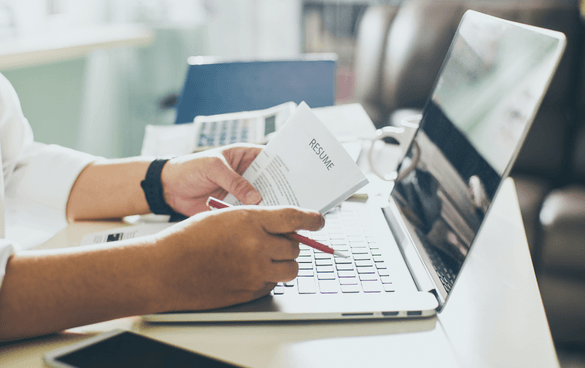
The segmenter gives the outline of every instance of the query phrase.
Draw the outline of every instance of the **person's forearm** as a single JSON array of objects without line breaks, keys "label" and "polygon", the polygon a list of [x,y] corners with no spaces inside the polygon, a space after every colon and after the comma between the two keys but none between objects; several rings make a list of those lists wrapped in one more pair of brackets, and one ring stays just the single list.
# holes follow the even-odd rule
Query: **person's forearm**
[{"label": "person's forearm", "polygon": [[0,289],[0,340],[11,340],[59,331],[68,328],[126,316],[145,314],[167,310],[169,301],[160,277],[165,258],[158,246],[146,238],[126,245],[96,246],[74,250],[32,251],[13,256],[8,263],[4,280]]},{"label": "person's forearm", "polygon": [[120,218],[128,215],[143,214],[149,213],[150,211],[140,184],[144,178],[152,158],[131,158],[129,159],[105,160],[96,162],[85,168],[78,177],[71,191],[67,205],[67,217],[69,221],[95,219]]},{"label": "person's forearm", "polygon": [[9,259],[0,293],[0,340],[10,340],[53,332],[72,327],[126,316],[148,314],[173,310],[201,310],[218,308],[245,302],[267,294],[276,283],[293,280],[298,272],[297,258],[300,250],[297,242],[281,235],[300,230],[317,230],[323,227],[323,218],[318,212],[291,207],[237,206],[239,207],[199,213],[152,236],[104,244],[59,250],[31,251],[18,253]]}]

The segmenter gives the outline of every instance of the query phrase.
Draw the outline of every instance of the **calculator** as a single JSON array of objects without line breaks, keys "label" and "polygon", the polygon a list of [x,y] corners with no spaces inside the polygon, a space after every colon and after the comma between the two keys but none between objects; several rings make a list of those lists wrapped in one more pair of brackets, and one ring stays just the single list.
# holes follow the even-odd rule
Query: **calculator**
[{"label": "calculator", "polygon": [[195,137],[195,151],[199,151],[208,149],[233,143],[266,143],[271,135],[279,129],[293,113],[297,103],[292,102],[288,102],[268,109],[252,111],[206,116],[198,116],[194,119]]}]

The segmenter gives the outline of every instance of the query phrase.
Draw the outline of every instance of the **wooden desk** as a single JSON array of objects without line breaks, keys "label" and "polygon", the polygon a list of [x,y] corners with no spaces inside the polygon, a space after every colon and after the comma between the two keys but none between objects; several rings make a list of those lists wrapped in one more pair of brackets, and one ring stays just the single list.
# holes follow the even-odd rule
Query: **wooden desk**
[{"label": "wooden desk", "polygon": [[[535,278],[525,237],[513,182],[509,178],[494,202],[494,207],[478,237],[444,311],[436,317],[422,320],[386,321],[361,321],[294,323],[149,324],[142,322],[139,317],[132,317],[71,329],[58,334],[12,343],[0,347],[0,367],[42,367],[42,357],[46,352],[81,340],[94,334],[116,328],[129,329],[186,348],[252,367],[383,367],[387,366],[410,367],[559,367]],[[123,224],[103,222],[71,224],[41,247],[46,248],[78,245],[83,234]]]}]

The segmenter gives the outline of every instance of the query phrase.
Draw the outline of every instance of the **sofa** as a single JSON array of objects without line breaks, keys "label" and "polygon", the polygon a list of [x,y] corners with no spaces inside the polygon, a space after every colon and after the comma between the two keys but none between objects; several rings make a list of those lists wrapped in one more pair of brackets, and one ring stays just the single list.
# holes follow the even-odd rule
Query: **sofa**
[{"label": "sofa", "polygon": [[468,8],[506,19],[560,31],[567,36],[567,48],[560,64],[512,171],[535,271],[553,339],[558,344],[585,344],[585,126],[584,122],[585,96],[584,26],[578,0],[513,0],[505,1],[471,0],[413,0],[402,2],[398,5],[376,5],[368,7],[360,19],[357,30],[356,52],[354,61],[355,81],[354,99],[361,103],[377,126],[398,125],[403,117],[420,112],[430,92],[461,17]]}]

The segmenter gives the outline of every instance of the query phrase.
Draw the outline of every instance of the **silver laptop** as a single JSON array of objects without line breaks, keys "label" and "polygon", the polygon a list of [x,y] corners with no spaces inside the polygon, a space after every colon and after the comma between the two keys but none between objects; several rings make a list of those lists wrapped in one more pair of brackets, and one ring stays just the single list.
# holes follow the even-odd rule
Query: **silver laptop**
[{"label": "silver laptop", "polygon": [[433,90],[423,110],[419,129],[400,165],[402,179],[394,184],[387,202],[382,206],[371,202],[346,202],[326,215],[326,227],[321,231],[310,233],[311,237],[351,255],[350,259],[334,257],[307,247],[300,250],[298,277],[291,282],[278,284],[270,295],[251,302],[221,309],[196,312],[190,311],[155,314],[143,317],[150,322],[304,320],[424,317],[433,315],[444,307],[450,293],[457,284],[457,278],[503,179],[508,174],[563,53],[566,41],[563,34],[502,20],[469,10],[461,21]]}]

